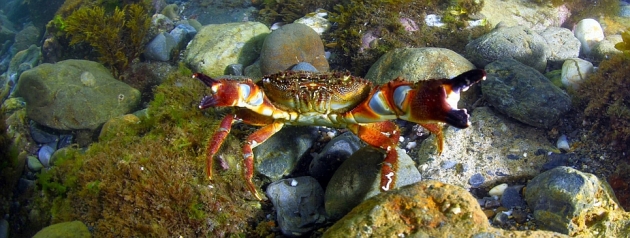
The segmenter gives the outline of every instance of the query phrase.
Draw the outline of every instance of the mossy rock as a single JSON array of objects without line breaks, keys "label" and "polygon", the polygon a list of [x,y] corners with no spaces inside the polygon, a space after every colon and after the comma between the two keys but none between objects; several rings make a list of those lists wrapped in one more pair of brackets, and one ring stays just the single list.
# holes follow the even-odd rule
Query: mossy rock
[{"label": "mossy rock", "polygon": [[85,60],[67,60],[52,64],[43,64],[22,73],[14,94],[18,97],[23,97],[26,103],[27,116],[38,123],[53,128],[61,130],[95,129],[111,118],[128,113],[138,106],[140,99],[140,92],[124,83],[115,79],[107,69],[99,63]]},{"label": "mossy rock", "polygon": [[79,238],[92,237],[86,225],[79,221],[68,222],[58,223],[47,227],[43,229],[34,235],[33,238]]}]

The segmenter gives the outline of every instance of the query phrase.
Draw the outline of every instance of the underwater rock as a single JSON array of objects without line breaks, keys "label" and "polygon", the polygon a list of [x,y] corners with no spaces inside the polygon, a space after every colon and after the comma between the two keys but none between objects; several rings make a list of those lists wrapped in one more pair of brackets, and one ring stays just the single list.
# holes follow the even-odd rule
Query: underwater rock
[{"label": "underwater rock", "polygon": [[409,237],[537,237],[568,237],[556,233],[545,231],[510,231],[491,227],[487,217],[481,209],[476,199],[466,190],[461,187],[442,183],[435,181],[423,181],[411,185],[405,186],[387,193],[382,193],[363,202],[325,232],[323,237],[399,237],[401,233]]},{"label": "underwater rock", "polygon": [[559,149],[562,149],[566,151],[570,150],[570,146],[567,138],[566,135],[562,134],[558,139],[556,143],[556,147]]},{"label": "underwater rock", "polygon": [[325,57],[324,46],[320,36],[311,28],[303,24],[294,23],[285,25],[269,34],[264,41],[260,54],[261,64],[261,71],[263,75],[276,73],[280,71],[288,70],[292,66],[299,62],[306,62],[312,64],[319,72],[325,72],[329,70],[329,65]]},{"label": "underwater rock", "polygon": [[[494,111],[488,107],[477,107],[471,113],[471,127],[464,129],[459,129],[452,127],[448,127],[443,131],[445,139],[443,152],[438,157],[436,146],[436,138],[433,134],[420,144],[415,160],[423,177],[470,189],[469,178],[478,173],[484,177],[486,184],[494,184],[499,181],[504,181],[505,175],[514,176],[534,176],[540,173],[539,169],[548,159],[546,154],[536,154],[537,150],[542,149],[549,151],[554,150],[555,146],[548,141],[546,131],[532,127],[506,117]],[[455,159],[465,170],[454,169],[444,170],[441,166],[444,162]],[[508,154],[517,155],[525,159],[511,160],[506,158]]]},{"label": "underwater rock", "polygon": [[589,56],[591,52],[592,47],[600,41],[604,40],[604,33],[600,23],[593,19],[581,19],[575,27],[574,32],[575,37],[581,42],[581,55]]},{"label": "underwater rock", "polygon": [[30,170],[36,172],[40,171],[44,166],[43,165],[38,158],[39,157],[33,156],[27,156],[27,165],[29,169]]},{"label": "underwater rock", "polygon": [[551,53],[548,45],[545,39],[536,32],[531,29],[521,26],[513,27],[500,27],[495,29],[489,33],[478,38],[468,43],[465,48],[466,59],[468,59],[478,67],[482,68],[494,61],[509,58],[516,60],[541,72],[545,71],[547,64],[547,59]]},{"label": "underwater rock", "polygon": [[16,51],[20,51],[28,49],[31,45],[35,45],[39,44],[40,38],[40,30],[36,27],[32,25],[27,25],[15,35],[15,41],[12,47],[14,47]]},{"label": "underwater rock", "polygon": [[[107,68],[99,63],[85,60],[67,60],[52,64],[45,63],[23,73],[16,88],[15,96],[23,97],[26,103],[27,116],[36,122],[47,127],[60,130],[77,130],[84,129],[93,130],[97,128],[110,118],[122,115],[136,108],[140,100],[140,92],[113,77]],[[81,75],[85,72],[89,72],[95,77],[95,87],[86,87],[81,80]]]},{"label": "underwater rock", "polygon": [[302,62],[295,64],[291,69],[291,70],[296,71],[306,71],[313,72],[317,73],[318,71],[314,66],[307,62]]},{"label": "underwater rock", "polygon": [[253,152],[255,156],[254,166],[257,172],[268,177],[273,181],[277,180],[293,171],[298,161],[303,155],[307,154],[314,142],[319,136],[317,127],[299,126],[285,126],[284,129],[279,131],[263,143],[254,148]]},{"label": "underwater rock", "polygon": [[197,30],[192,26],[188,24],[178,24],[169,34],[174,38],[177,50],[178,49],[184,49],[188,43],[192,40],[197,33]]},{"label": "underwater rock", "polygon": [[38,158],[41,163],[47,168],[51,166],[51,157],[52,155],[55,151],[55,149],[47,145],[44,145],[39,149],[38,154]]},{"label": "underwater rock", "polygon": [[11,60],[8,67],[7,74],[10,78],[8,83],[11,88],[11,92],[13,92],[14,88],[17,84],[20,76],[23,72],[37,66],[41,58],[41,52],[40,48],[35,45],[31,45],[31,46],[24,50],[18,52]]},{"label": "underwater rock", "polygon": [[327,184],[334,173],[344,161],[361,148],[366,146],[353,132],[346,132],[336,137],[329,141],[319,154],[316,155],[311,162],[309,168],[309,174],[318,180],[324,186]]},{"label": "underwater rock", "polygon": [[468,182],[472,188],[476,188],[482,185],[485,181],[485,177],[480,173],[476,173],[469,178]]},{"label": "underwater rock", "polygon": [[501,59],[486,65],[487,79],[481,82],[481,88],[484,95],[487,100],[496,110],[509,116],[526,124],[540,128],[549,128],[554,125],[562,115],[570,110],[571,106],[571,100],[567,93],[552,84],[546,77],[536,70],[521,63],[513,59]]},{"label": "underwater rock", "polygon": [[601,41],[594,45],[591,51],[590,56],[595,62],[600,62],[606,59],[609,59],[612,55],[616,54],[620,54],[623,52],[615,48],[615,44],[623,42],[621,35],[608,35]]},{"label": "underwater rock", "polygon": [[[327,214],[334,220],[338,219],[347,214],[350,210],[363,201],[380,193],[381,182],[381,178],[380,174],[384,156],[382,151],[366,146],[357,151],[345,161],[341,165],[334,174],[326,188],[325,199],[325,206]],[[398,156],[398,167],[397,180],[394,188],[398,188],[407,185],[420,181],[423,178],[416,168],[414,163],[404,150],[397,148]]]},{"label": "underwater rock", "polygon": [[77,238],[88,238],[93,237],[88,229],[88,228],[83,222],[79,221],[73,221],[71,222],[65,222],[59,223],[46,227],[35,234],[32,238],[43,238],[56,237]]},{"label": "underwater rock", "polygon": [[607,182],[598,178],[592,174],[582,172],[569,167],[558,167],[540,174],[529,181],[524,193],[527,202],[541,228],[546,229],[573,236],[579,234],[585,237],[627,237],[627,230],[630,214],[621,209],[610,186]]},{"label": "underwater rock", "polygon": [[274,182],[269,185],[266,192],[268,197],[276,209],[276,213],[278,224],[283,234],[291,237],[296,236],[300,236],[315,229],[318,224],[322,224],[326,220],[324,206],[324,191],[314,178],[306,176],[300,177],[284,179]]},{"label": "underwater rock", "polygon": [[30,133],[32,139],[39,144],[48,144],[55,143],[59,140],[59,136],[42,127],[31,121],[29,125]]},{"label": "underwater rock", "polygon": [[[225,74],[226,67],[231,64],[238,64],[248,65],[252,64],[259,56],[258,52],[261,52],[260,45],[270,31],[268,27],[261,23],[257,22],[237,22],[233,23],[206,25],[197,33],[188,45],[184,54],[183,61],[190,66],[193,71],[203,73],[211,77],[221,76]],[[272,58],[275,61],[280,59]]]},{"label": "underwater rock", "polygon": [[386,83],[398,77],[401,77],[410,81],[418,81],[427,79],[452,78],[462,73],[475,68],[473,64],[462,56],[451,50],[443,48],[427,47],[422,48],[411,48],[397,49],[390,51],[379,58],[370,68],[365,77],[376,84],[381,84]]},{"label": "underwater rock", "polygon": [[518,185],[516,186],[510,186],[506,188],[502,196],[501,197],[501,202],[502,206],[508,209],[513,209],[518,207],[521,208],[525,208],[526,204],[524,199],[520,192],[523,186],[522,185]]},{"label": "underwater rock", "polygon": [[146,58],[150,60],[165,61],[165,62],[170,60],[172,51],[176,48],[177,43],[174,37],[168,33],[161,33],[154,38],[146,45],[144,53]]},{"label": "underwater rock", "polygon": [[560,27],[549,27],[544,30],[539,34],[544,38],[547,43],[549,47],[550,53],[547,59],[549,63],[557,64],[561,64],[565,60],[571,58],[576,58],[579,56],[580,48],[581,43],[580,42],[569,29]]},{"label": "underwater rock", "polygon": [[591,62],[578,58],[571,58],[573,59],[568,59],[563,63],[562,68],[561,81],[564,87],[568,88],[577,89],[579,88],[579,85],[587,79],[589,74],[593,73],[594,69],[593,65]]}]

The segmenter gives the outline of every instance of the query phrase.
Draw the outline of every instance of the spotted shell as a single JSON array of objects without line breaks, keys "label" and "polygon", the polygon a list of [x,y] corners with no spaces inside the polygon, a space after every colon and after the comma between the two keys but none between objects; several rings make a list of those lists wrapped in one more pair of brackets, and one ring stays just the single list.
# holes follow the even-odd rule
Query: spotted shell
[{"label": "spotted shell", "polygon": [[261,81],[265,93],[272,103],[278,108],[289,111],[296,111],[302,113],[310,112],[329,113],[338,113],[347,111],[354,108],[368,97],[373,87],[370,82],[358,77],[352,76],[347,72],[316,73],[303,71],[288,71],[265,76]]}]

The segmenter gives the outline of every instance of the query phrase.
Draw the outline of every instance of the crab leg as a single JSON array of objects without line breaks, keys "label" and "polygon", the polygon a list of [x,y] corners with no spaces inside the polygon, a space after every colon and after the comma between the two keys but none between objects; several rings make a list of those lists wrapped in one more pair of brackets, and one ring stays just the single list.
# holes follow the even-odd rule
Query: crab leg
[{"label": "crab leg", "polygon": [[277,121],[265,126],[256,131],[250,135],[248,137],[245,144],[242,149],[243,153],[244,159],[243,163],[245,168],[244,177],[246,181],[248,188],[253,195],[259,200],[263,200],[253,184],[252,179],[254,172],[254,155],[252,149],[264,142],[269,138],[280,130],[285,124]]},{"label": "crab leg", "polygon": [[347,128],[350,130],[365,142],[372,146],[386,150],[386,156],[381,168],[381,191],[387,191],[395,186],[397,176],[396,175],[398,168],[398,155],[395,147],[397,145],[399,138],[399,133],[398,128],[394,122],[390,121],[379,122],[366,124],[352,124]]},{"label": "crab leg", "polygon": [[232,125],[236,120],[236,116],[232,114],[228,114],[222,120],[219,127],[208,144],[207,150],[206,173],[208,178],[212,181],[212,176],[213,156],[217,153],[230,131]]}]

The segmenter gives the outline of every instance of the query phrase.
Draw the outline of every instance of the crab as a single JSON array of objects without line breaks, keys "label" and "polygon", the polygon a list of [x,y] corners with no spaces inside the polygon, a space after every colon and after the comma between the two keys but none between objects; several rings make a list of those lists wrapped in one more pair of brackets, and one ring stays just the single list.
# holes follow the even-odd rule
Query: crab
[{"label": "crab", "polygon": [[233,107],[234,109],[222,119],[217,130],[208,143],[207,151],[206,174],[212,180],[213,158],[230,132],[231,127],[234,123],[239,122],[262,127],[248,136],[242,148],[244,170],[243,174],[248,190],[259,200],[263,200],[252,181],[254,170],[254,159],[253,148],[263,143],[286,125],[322,126],[348,129],[369,145],[384,150],[385,157],[381,167],[380,190],[387,191],[395,186],[398,155],[396,149],[400,135],[398,127],[393,120],[400,119],[420,124],[436,135],[438,153],[442,152],[444,139],[441,126],[445,123],[458,128],[467,128],[470,124],[469,115],[465,109],[457,109],[460,92],[486,78],[485,70],[475,69],[463,73],[451,79],[435,79],[411,82],[399,77],[382,85],[375,85],[364,79],[342,72],[317,73],[302,71],[288,71],[266,76],[256,83],[251,79],[241,80],[215,79],[200,73],[195,73],[192,77],[198,79],[211,89],[211,94],[202,99],[199,108],[204,109],[212,107]]}]

